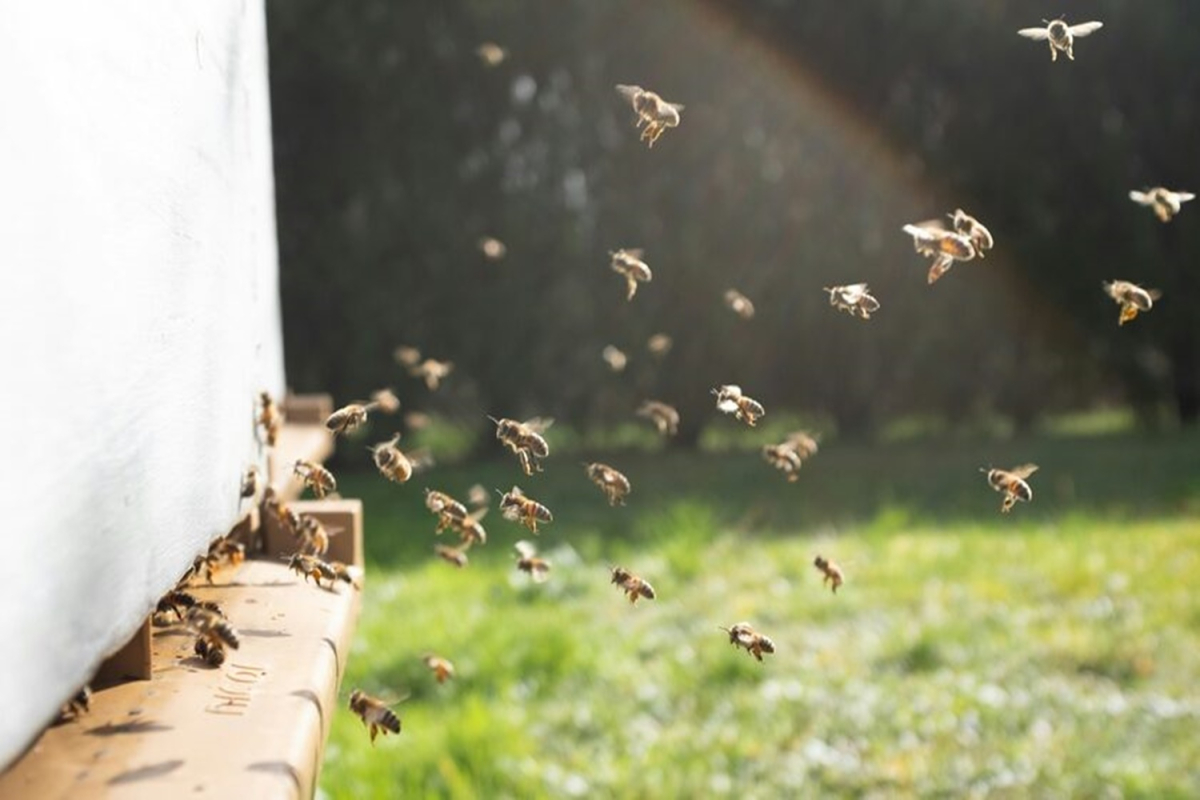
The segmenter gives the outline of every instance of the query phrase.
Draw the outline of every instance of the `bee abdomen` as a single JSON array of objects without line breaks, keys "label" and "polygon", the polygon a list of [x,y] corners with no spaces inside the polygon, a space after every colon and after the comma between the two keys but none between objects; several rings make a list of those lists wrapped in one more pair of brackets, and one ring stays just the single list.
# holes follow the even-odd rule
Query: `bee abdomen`
[{"label": "bee abdomen", "polygon": [[394,733],[398,734],[401,730],[401,721],[397,714],[390,709],[384,709],[380,715],[379,725]]}]

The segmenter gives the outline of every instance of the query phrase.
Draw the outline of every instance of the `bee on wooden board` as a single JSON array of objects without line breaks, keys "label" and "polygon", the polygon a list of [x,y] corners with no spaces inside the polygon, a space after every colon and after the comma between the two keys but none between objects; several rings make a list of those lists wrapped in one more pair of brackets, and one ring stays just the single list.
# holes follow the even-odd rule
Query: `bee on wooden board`
[{"label": "bee on wooden board", "polygon": [[1119,325],[1123,325],[1135,319],[1139,313],[1151,310],[1155,301],[1161,298],[1161,292],[1156,289],[1148,290],[1128,281],[1116,280],[1102,283],[1103,289],[1120,307]]},{"label": "bee on wooden board", "polygon": [[223,615],[201,606],[194,606],[187,611],[185,622],[190,631],[197,635],[193,650],[211,666],[219,666],[225,661],[226,649],[239,649],[240,642],[236,632]]},{"label": "bee on wooden board", "polygon": [[401,437],[401,433],[396,433],[389,441],[379,443],[368,449],[372,454],[373,461],[381,474],[390,481],[402,484],[407,482],[413,475],[414,467],[411,461],[397,445]]},{"label": "bee on wooden board", "polygon": [[1194,200],[1195,194],[1184,191],[1172,191],[1162,187],[1154,187],[1140,191],[1130,191],[1129,196],[1134,202],[1151,208],[1161,222],[1168,222],[1181,211],[1181,203]]},{"label": "bee on wooden board", "polygon": [[751,300],[735,289],[730,288],[724,294],[724,299],[726,306],[742,319],[748,320],[754,317],[756,310],[754,305]]},{"label": "bee on wooden board", "polygon": [[766,415],[762,405],[742,392],[740,386],[734,385],[723,385],[711,390],[712,394],[716,396],[716,408],[726,414],[732,414],[740,421],[744,421],[749,427],[754,427],[758,419]]},{"label": "bee on wooden board", "polygon": [[762,662],[764,653],[772,654],[776,652],[774,643],[770,638],[756,631],[749,622],[739,622],[729,628],[719,628],[728,634],[731,645],[744,648],[760,662]]},{"label": "bee on wooden board", "polygon": [[509,492],[501,495],[499,507],[505,519],[523,524],[527,528],[534,534],[538,534],[538,522],[549,523],[553,521],[553,516],[550,509],[524,494],[518,486],[514,486]]},{"label": "bee on wooden board", "polygon": [[1017,501],[1030,502],[1033,496],[1032,490],[1026,479],[1036,472],[1038,468],[1037,464],[1026,464],[1007,470],[991,468],[981,468],[981,472],[985,473],[989,485],[996,491],[1004,494],[1001,510],[1002,513],[1009,513]]},{"label": "bee on wooden board", "polygon": [[956,231],[947,230],[939,219],[925,222],[905,225],[902,230],[913,237],[914,249],[920,254],[934,259],[927,278],[929,284],[934,284],[957,261],[970,261],[976,257],[977,252],[971,238]]},{"label": "bee on wooden board", "polygon": [[520,540],[514,546],[518,554],[517,569],[528,574],[535,583],[544,583],[548,578],[548,573],[551,568],[550,562],[538,556],[536,546],[527,540]]},{"label": "bee on wooden board", "polygon": [[685,107],[680,104],[667,102],[656,93],[635,85],[618,84],[615,89],[630,102],[636,114],[636,127],[646,126],[639,139],[647,142],[648,147],[652,147],[666,129],[677,127],[680,123],[680,113]]},{"label": "bee on wooden board", "polygon": [[526,476],[531,476],[535,471],[542,472],[540,460],[550,454],[549,444],[542,434],[553,424],[553,419],[545,418],[535,418],[522,422],[506,418],[497,419],[491,416],[487,417],[496,425],[496,437],[511,451],[516,454]]},{"label": "bee on wooden board", "polygon": [[367,420],[370,412],[378,408],[378,402],[365,402],[358,401],[335,410],[325,421],[325,427],[335,435],[343,435],[353,431],[363,425]]},{"label": "bee on wooden board", "polygon": [[322,466],[311,461],[303,459],[297,459],[293,467],[294,474],[301,478],[305,487],[311,489],[317,498],[324,498],[327,494],[336,490],[336,481],[332,473]]},{"label": "bee on wooden board", "polygon": [[256,464],[248,467],[243,475],[240,491],[240,498],[247,499],[253,498],[257,495],[259,488],[260,472]]},{"label": "bee on wooden board", "polygon": [[[288,568],[303,576],[307,584],[310,577],[314,580],[318,587],[333,590],[335,583],[341,581],[356,587],[355,577],[351,568],[340,562],[327,562],[315,556],[300,553],[296,553],[289,556],[284,556],[288,561]],[[330,581],[328,586],[322,586],[321,580]]]},{"label": "bee on wooden board", "polygon": [[640,598],[656,599],[656,592],[650,583],[644,579],[618,566],[614,566],[610,568],[611,574],[611,583],[620,587],[625,593],[630,603],[635,605]]},{"label": "bee on wooden board", "polygon": [[354,689],[349,698],[349,707],[363,722],[368,727],[372,747],[378,733],[382,732],[385,736],[389,732],[398,734],[401,730],[401,720],[385,702],[360,690]]},{"label": "bee on wooden board", "polygon": [[257,424],[262,428],[264,441],[268,447],[275,447],[284,421],[283,414],[276,403],[267,391],[261,391],[259,397],[259,410],[256,420]]},{"label": "bee on wooden board", "polygon": [[443,560],[459,568],[465,567],[468,563],[468,557],[464,548],[455,548],[439,544],[434,547],[435,554]]},{"label": "bee on wooden board", "polygon": [[613,467],[600,463],[583,463],[589,479],[604,492],[610,506],[625,505],[625,497],[631,492],[631,484],[628,478]]},{"label": "bee on wooden board", "polygon": [[637,292],[639,283],[647,283],[651,281],[653,276],[649,266],[642,260],[643,250],[638,248],[610,251],[610,265],[611,269],[624,277],[627,285],[627,301],[631,301]]},{"label": "bee on wooden board", "polygon": [[673,436],[677,434],[680,420],[679,412],[673,407],[665,403],[654,400],[648,400],[643,402],[636,412],[637,415],[650,420],[661,435]]},{"label": "bee on wooden board", "polygon": [[865,320],[870,318],[871,314],[880,309],[879,301],[870,294],[868,283],[858,283],[848,285],[828,287],[822,289],[829,293],[830,305],[839,310],[845,311],[851,315]]},{"label": "bee on wooden board", "polygon": [[1047,41],[1049,45],[1052,61],[1056,61],[1059,52],[1065,53],[1070,60],[1074,60],[1073,51],[1074,39],[1087,36],[1102,27],[1103,23],[1096,21],[1092,21],[1069,26],[1062,18],[1051,21],[1043,20],[1047,25],[1043,28],[1034,27],[1021,29],[1017,33],[1023,37],[1038,41]]},{"label": "bee on wooden board", "polygon": [[844,582],[844,573],[838,565],[818,554],[814,559],[814,565],[818,571],[822,572],[822,585],[830,584],[832,593],[836,594],[838,589]]},{"label": "bee on wooden board", "polygon": [[455,672],[454,665],[449,660],[431,653],[428,653],[423,656],[423,662],[433,673],[438,683],[442,684],[454,676]]}]

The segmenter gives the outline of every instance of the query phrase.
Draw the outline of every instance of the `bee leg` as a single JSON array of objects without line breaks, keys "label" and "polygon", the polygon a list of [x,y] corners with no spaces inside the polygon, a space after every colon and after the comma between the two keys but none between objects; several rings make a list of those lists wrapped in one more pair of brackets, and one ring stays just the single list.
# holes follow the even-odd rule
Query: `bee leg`
[{"label": "bee leg", "polygon": [[371,723],[369,727],[370,733],[370,738],[372,746],[374,746],[376,736],[378,732],[378,728],[376,724]]},{"label": "bee leg", "polygon": [[1052,40],[1050,40],[1050,49],[1052,57],[1052,62],[1055,62],[1057,59],[1057,50]]}]

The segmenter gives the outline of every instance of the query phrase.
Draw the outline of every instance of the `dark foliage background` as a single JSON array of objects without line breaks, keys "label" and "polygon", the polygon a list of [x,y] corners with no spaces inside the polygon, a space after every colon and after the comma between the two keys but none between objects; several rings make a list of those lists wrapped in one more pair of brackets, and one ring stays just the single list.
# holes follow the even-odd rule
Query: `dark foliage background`
[{"label": "dark foliage background", "polygon": [[[1166,227],[1127,199],[1129,189],[1158,184],[1195,190],[1200,183],[1196,152],[1200,90],[1200,5],[1187,1],[1058,3],[1069,20],[1102,19],[1106,27],[1076,45],[1076,60],[1051,63],[1047,47],[1014,34],[1050,13],[1043,2],[931,0],[849,3],[838,0],[506,0],[321,3],[269,3],[277,194],[288,375],[297,391],[331,391],[341,403],[394,384],[409,408],[432,408],[483,423],[482,414],[558,416],[583,429],[627,419],[643,398],[657,397],[680,406],[686,443],[712,415],[709,387],[737,381],[772,409],[827,415],[843,434],[867,434],[899,416],[935,413],[957,424],[999,416],[1024,429],[1050,411],[1128,402],[1148,424],[1195,421],[1200,410],[1200,330],[1192,311],[1200,301],[1200,208],[1188,208]],[[987,260],[957,266],[933,288],[900,225],[944,214],[958,205],[988,223],[998,244]],[[631,110],[612,89],[615,83],[640,83],[686,105],[682,123],[649,151],[637,141]],[[1117,277],[1163,290],[1162,304],[1123,329],[1099,282]],[[430,396],[390,359],[400,342],[457,364],[442,393]],[[866,325],[829,309],[822,285],[869,281],[884,309]],[[628,304],[606,253],[619,247],[644,247],[655,279]],[[758,317],[739,321],[720,301],[735,286],[757,302]],[[610,342],[631,354],[629,370],[614,376],[599,357]],[[508,60],[489,70],[473,52],[485,40],[505,46]],[[662,330],[676,346],[662,363],[648,357],[644,340]],[[476,245],[487,234],[507,243],[506,259],[488,262]]]}]

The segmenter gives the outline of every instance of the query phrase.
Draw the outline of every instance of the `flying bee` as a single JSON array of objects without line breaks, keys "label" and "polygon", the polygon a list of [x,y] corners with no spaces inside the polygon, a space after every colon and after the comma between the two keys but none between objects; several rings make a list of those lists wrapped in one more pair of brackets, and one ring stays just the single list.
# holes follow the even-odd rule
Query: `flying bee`
[{"label": "flying bee", "polygon": [[393,414],[399,411],[402,404],[391,388],[384,388],[375,391],[371,395],[371,402],[381,413],[388,414]]},{"label": "flying bee", "polygon": [[469,504],[475,507],[487,506],[489,502],[489,496],[487,491],[482,484],[475,484],[468,489],[467,499]]},{"label": "flying bee", "polygon": [[261,391],[259,398],[259,411],[256,422],[262,428],[265,442],[267,446],[274,447],[276,443],[284,421],[283,415],[278,406],[267,391]]},{"label": "flying bee", "polygon": [[588,478],[604,492],[610,506],[625,505],[624,499],[631,490],[631,484],[626,476],[612,467],[601,463],[584,463]]},{"label": "flying bee", "polygon": [[293,467],[294,474],[301,478],[305,486],[313,491],[314,495],[318,498],[324,498],[329,492],[336,491],[336,481],[332,473],[322,466],[311,461],[303,459],[297,459]]},{"label": "flying bee", "polygon": [[631,301],[637,292],[639,282],[648,284],[652,279],[652,273],[648,265],[641,260],[644,250],[635,248],[633,249],[620,249],[616,251],[610,251],[610,265],[611,269],[624,277],[627,284],[627,300]]},{"label": "flying bee", "polygon": [[389,732],[398,734],[401,730],[401,720],[385,702],[357,689],[351,692],[349,700],[349,709],[357,714],[368,728],[372,747],[377,734],[382,731],[385,735]]},{"label": "flying bee", "polygon": [[376,408],[377,404],[373,402],[369,403],[355,402],[338,409],[331,414],[324,423],[327,429],[336,435],[348,433],[358,428],[367,421],[369,413]]},{"label": "flying bee", "polygon": [[515,486],[509,492],[502,495],[500,500],[499,507],[505,519],[521,523],[533,533],[538,534],[538,522],[549,523],[553,522],[553,515],[548,508],[525,495],[519,487]]},{"label": "flying bee", "polygon": [[934,259],[928,274],[928,283],[933,284],[957,261],[969,261],[975,258],[977,253],[971,238],[955,231],[947,230],[938,219],[921,223],[904,225],[902,230],[913,237],[914,249],[920,254]]},{"label": "flying bee", "polygon": [[340,529],[330,531],[314,515],[301,515],[298,535],[302,542],[302,550],[308,551],[308,555],[322,557],[328,552],[331,536],[341,533]]},{"label": "flying bee", "polygon": [[390,481],[402,484],[406,482],[411,478],[414,471],[414,467],[409,458],[398,448],[397,443],[401,437],[401,433],[396,433],[389,441],[379,443],[370,448],[375,465],[381,474]]},{"label": "flying bee", "polygon": [[361,588],[359,581],[361,574],[361,570],[357,567],[349,565],[339,561],[331,561],[326,563],[334,574],[336,579],[349,584],[356,589]]},{"label": "flying bee", "polygon": [[660,434],[669,436],[673,436],[677,434],[680,417],[679,413],[674,407],[655,400],[646,400],[636,412],[638,416],[649,419],[653,423]]},{"label": "flying bee", "polygon": [[1129,198],[1140,205],[1151,207],[1160,221],[1165,223],[1170,221],[1174,216],[1180,212],[1182,203],[1193,200],[1195,195],[1189,192],[1168,190],[1162,187],[1153,187],[1141,192],[1137,191],[1129,191]]},{"label": "flying bee", "polygon": [[603,359],[608,365],[613,372],[620,372],[624,370],[627,364],[627,358],[626,354],[614,346],[608,344],[603,350],[601,354]]},{"label": "flying bee", "polygon": [[189,609],[185,618],[185,622],[190,631],[198,635],[194,647],[196,653],[212,666],[219,666],[225,661],[225,649],[238,649],[240,645],[237,633],[222,615],[204,607],[196,606]]},{"label": "flying bee", "polygon": [[1058,52],[1064,52],[1070,60],[1074,60],[1073,51],[1074,39],[1089,35],[1103,26],[1101,22],[1093,21],[1070,26],[1062,19],[1050,21],[1042,20],[1046,23],[1046,28],[1025,28],[1018,31],[1019,36],[1039,41],[1048,41],[1053,63],[1057,59]]},{"label": "flying bee", "polygon": [[1139,313],[1151,310],[1155,300],[1161,299],[1161,292],[1156,289],[1148,290],[1127,281],[1116,280],[1102,283],[1103,289],[1120,307],[1119,325],[1123,325],[1137,317]]},{"label": "flying bee", "polygon": [[439,534],[447,528],[452,526],[455,521],[464,519],[469,515],[465,506],[446,493],[425,489],[425,502],[427,509],[438,517],[438,523],[435,532]]},{"label": "flying bee", "polygon": [[646,126],[639,138],[644,141],[651,147],[667,128],[677,127],[680,123],[680,112],[684,109],[683,105],[666,102],[660,95],[639,86],[618,84],[615,89],[630,101],[636,114],[636,127]]},{"label": "flying bee", "polygon": [[1017,501],[1030,502],[1033,496],[1032,490],[1026,479],[1036,472],[1039,467],[1035,464],[1025,464],[1009,470],[1004,470],[992,468],[981,468],[980,471],[985,473],[989,485],[996,491],[1004,494],[1001,510],[1003,514],[1010,512]]},{"label": "flying bee", "polygon": [[488,512],[488,507],[481,507],[461,517],[451,519],[451,527],[459,534],[461,546],[465,550],[474,544],[485,545],[487,540],[487,533],[481,522]]},{"label": "flying bee", "polygon": [[551,568],[550,562],[537,556],[537,549],[530,541],[522,540],[514,544],[518,554],[517,569],[530,575],[533,581],[537,583],[545,582],[548,578],[548,573]]},{"label": "flying bee", "polygon": [[90,686],[85,684],[67,701],[63,705],[59,713],[58,722],[64,722],[70,720],[77,720],[84,714],[90,712],[90,705],[92,694]]},{"label": "flying bee", "polygon": [[636,604],[639,598],[655,599],[657,594],[649,582],[619,566],[612,566],[611,571],[611,583],[620,587],[625,593],[631,604]]},{"label": "flying bee", "polygon": [[436,360],[431,358],[427,358],[418,364],[410,365],[408,370],[410,375],[422,379],[429,391],[438,391],[441,382],[455,369],[453,362]]},{"label": "flying bee", "polygon": [[435,553],[438,557],[459,568],[465,567],[468,562],[468,557],[464,548],[455,548],[439,544],[434,547]]},{"label": "flying bee", "polygon": [[840,567],[833,562],[819,555],[814,558],[814,565],[822,574],[822,585],[828,583],[831,585],[832,593],[836,594],[838,589],[844,582],[844,574]]},{"label": "flying bee", "polygon": [[409,411],[404,416],[404,423],[407,428],[412,431],[419,431],[428,427],[432,421],[431,417],[426,413],[419,411]]},{"label": "flying bee", "polygon": [[765,411],[761,404],[743,393],[740,387],[736,385],[723,385],[710,391],[717,399],[716,408],[726,414],[733,414],[738,421],[743,421],[751,427],[755,426],[759,418],[765,416]]},{"label": "flying bee", "polygon": [[405,345],[400,345],[395,348],[393,352],[393,359],[403,366],[408,367],[416,366],[420,362],[421,356],[420,349]]},{"label": "flying bee", "polygon": [[517,456],[526,476],[531,476],[535,470],[541,473],[540,459],[547,457],[550,451],[547,440],[541,434],[553,424],[553,419],[536,418],[521,422],[505,418],[498,419],[488,416],[496,426],[496,438]]},{"label": "flying bee", "polygon": [[443,684],[447,680],[454,677],[455,671],[454,666],[449,660],[431,653],[423,655],[423,662],[434,674],[435,678],[439,684]]},{"label": "flying bee", "polygon": [[863,283],[842,286],[824,287],[824,291],[828,292],[830,305],[839,310],[845,311],[853,316],[857,316],[865,320],[870,318],[871,314],[879,310],[880,304],[869,292],[868,284]]},{"label": "flying bee", "polygon": [[503,259],[507,252],[507,247],[502,241],[493,237],[483,237],[478,240],[478,246],[480,250],[487,259],[495,261]]},{"label": "flying bee", "polygon": [[781,471],[786,475],[788,482],[796,482],[799,478],[799,471],[802,465],[802,458],[795,448],[786,442],[773,445],[764,445],[762,449],[764,460],[774,468]]},{"label": "flying bee", "polygon": [[790,432],[785,441],[789,445],[796,450],[802,459],[806,460],[814,455],[819,451],[817,438],[806,431],[802,430]]},{"label": "flying bee", "polygon": [[755,631],[752,625],[747,622],[739,622],[729,628],[719,628],[728,634],[731,645],[744,648],[759,661],[763,661],[763,653],[775,654],[775,646],[772,640],[768,637]]},{"label": "flying bee", "polygon": [[507,52],[500,46],[490,41],[480,44],[476,49],[476,54],[480,59],[484,65],[490,68],[497,66],[504,61],[507,56]]},{"label": "flying bee", "polygon": [[[288,568],[303,576],[307,584],[310,577],[314,580],[318,587],[332,590],[336,581],[342,581],[353,584],[354,580],[347,570],[340,572],[330,564],[315,556],[299,553],[295,553],[290,556],[284,556],[288,561]],[[329,586],[324,586],[320,583],[323,579],[329,581]]]},{"label": "flying bee", "polygon": [[755,316],[755,308],[753,303],[744,295],[734,289],[728,289],[724,294],[724,300],[726,305],[736,314],[743,319],[749,320]]},{"label": "flying bee", "polygon": [[648,338],[647,343],[647,349],[655,357],[662,358],[669,352],[673,345],[673,341],[671,337],[663,333],[657,333]]},{"label": "flying bee", "polygon": [[949,215],[955,232],[967,238],[972,244],[978,257],[982,260],[985,256],[985,251],[993,248],[994,241],[989,229],[982,224],[976,219],[959,208]]}]

